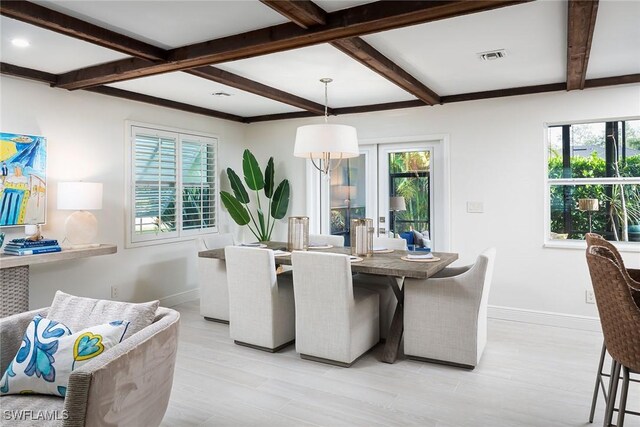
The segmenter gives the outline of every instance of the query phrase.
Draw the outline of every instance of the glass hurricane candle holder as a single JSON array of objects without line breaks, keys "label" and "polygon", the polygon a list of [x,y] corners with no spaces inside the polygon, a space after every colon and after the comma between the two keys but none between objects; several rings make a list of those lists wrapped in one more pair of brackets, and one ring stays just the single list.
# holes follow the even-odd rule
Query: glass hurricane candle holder
[{"label": "glass hurricane candle holder", "polygon": [[356,219],[352,219],[350,232],[351,248],[352,255],[357,256],[371,256],[373,253],[373,235],[374,233],[373,220],[368,218],[360,218]]},{"label": "glass hurricane candle holder", "polygon": [[299,250],[308,250],[309,232],[309,218],[305,216],[295,216],[293,217],[289,217],[288,222],[288,246],[287,244],[288,251]]}]

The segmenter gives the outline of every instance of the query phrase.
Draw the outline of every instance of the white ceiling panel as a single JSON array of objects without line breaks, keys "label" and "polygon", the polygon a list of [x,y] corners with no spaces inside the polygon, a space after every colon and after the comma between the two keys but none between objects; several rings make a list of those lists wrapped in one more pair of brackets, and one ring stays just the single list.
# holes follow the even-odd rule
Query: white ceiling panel
[{"label": "white ceiling panel", "polygon": [[334,79],[328,86],[330,108],[342,107],[411,100],[416,98],[371,70],[329,45],[317,45],[310,47],[216,65],[217,67],[319,103],[324,104],[324,85],[318,81],[322,78],[327,77]]},{"label": "white ceiling panel", "polygon": [[[116,83],[107,85],[113,87],[143,94],[185,103],[241,116],[250,116],[300,111],[300,109],[249,93],[181,72],[175,72]],[[223,92],[231,94],[231,96],[212,96],[216,92]]]},{"label": "white ceiling panel", "polygon": [[599,3],[590,56],[587,71],[587,79],[615,76],[640,73],[640,1],[621,1],[601,0]]},{"label": "white ceiling panel", "polygon": [[358,6],[372,2],[372,0],[315,0],[314,2],[321,8],[327,12],[333,12],[335,11]]},{"label": "white ceiling panel", "polygon": [[288,22],[284,17],[258,1],[220,1],[95,1],[80,0],[76,1],[36,1],[41,5],[109,29],[114,31],[165,49],[174,48]]},{"label": "white ceiling panel", "polygon": [[[429,23],[365,36],[365,40],[441,96],[507,88],[562,82],[566,81],[566,49],[567,5],[566,1],[538,1]],[[481,61],[475,54],[496,49],[506,49],[507,55],[504,59],[492,61]]]},{"label": "white ceiling panel", "polygon": [[[72,38],[8,18],[0,17],[0,32],[1,36],[0,49],[0,58],[2,62],[56,74],[62,73],[80,68],[126,58],[127,56],[111,50],[89,43]],[[30,41],[30,46],[25,48],[14,47],[10,41],[14,38],[22,38]]]}]

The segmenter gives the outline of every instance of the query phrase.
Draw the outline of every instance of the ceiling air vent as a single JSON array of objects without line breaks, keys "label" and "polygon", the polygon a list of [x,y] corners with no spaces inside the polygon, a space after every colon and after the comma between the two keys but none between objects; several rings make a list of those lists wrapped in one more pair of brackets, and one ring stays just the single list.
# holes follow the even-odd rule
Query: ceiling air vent
[{"label": "ceiling air vent", "polygon": [[484,61],[490,61],[500,59],[505,57],[507,52],[503,49],[498,49],[500,50],[495,50],[491,51],[483,52],[477,54],[478,58]]}]

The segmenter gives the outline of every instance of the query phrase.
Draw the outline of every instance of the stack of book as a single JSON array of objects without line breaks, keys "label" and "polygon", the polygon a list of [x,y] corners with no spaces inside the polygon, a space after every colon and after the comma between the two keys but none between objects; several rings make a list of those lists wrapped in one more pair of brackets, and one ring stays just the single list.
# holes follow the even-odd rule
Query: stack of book
[{"label": "stack of book", "polygon": [[4,253],[11,255],[29,255],[56,252],[60,252],[61,250],[57,240],[51,239],[45,239],[33,241],[22,238],[20,239],[12,239],[4,248]]}]

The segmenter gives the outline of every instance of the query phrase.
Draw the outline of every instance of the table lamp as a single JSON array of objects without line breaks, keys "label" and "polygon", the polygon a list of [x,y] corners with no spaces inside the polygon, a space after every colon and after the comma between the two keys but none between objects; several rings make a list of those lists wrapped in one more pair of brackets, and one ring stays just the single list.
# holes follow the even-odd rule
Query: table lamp
[{"label": "table lamp", "polygon": [[100,246],[92,241],[97,237],[98,230],[98,222],[96,218],[89,210],[98,210],[102,209],[102,193],[103,187],[102,183],[84,182],[59,182],[58,189],[57,207],[61,210],[76,210],[65,220],[65,239],[68,240],[72,248],[76,249]]},{"label": "table lamp", "polygon": [[578,209],[583,212],[588,212],[589,230],[590,234],[592,231],[592,212],[599,211],[599,203],[598,199],[584,198],[578,200]]},{"label": "table lamp", "polygon": [[405,197],[390,197],[389,202],[389,210],[394,212],[393,219],[393,229],[394,237],[399,234],[397,231],[396,222],[397,216],[397,212],[403,211],[407,210],[406,209]]}]

